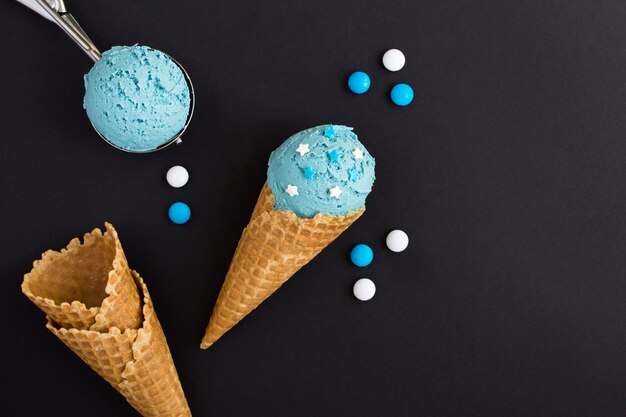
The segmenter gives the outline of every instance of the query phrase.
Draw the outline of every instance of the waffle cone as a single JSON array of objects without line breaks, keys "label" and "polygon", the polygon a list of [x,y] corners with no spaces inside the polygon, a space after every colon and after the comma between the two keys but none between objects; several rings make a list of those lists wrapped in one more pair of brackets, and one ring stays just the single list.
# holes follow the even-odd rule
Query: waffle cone
[{"label": "waffle cone", "polygon": [[292,211],[273,210],[274,198],[271,190],[266,183],[262,189],[249,222],[241,236],[201,344],[201,348],[205,349],[210,346],[272,294],[296,272],[311,260],[362,215],[365,208],[340,216],[325,214],[318,214],[311,219],[297,217]]},{"label": "waffle cone", "polygon": [[104,235],[98,228],[86,235],[82,244],[78,239],[72,240],[66,249],[59,252],[49,251],[43,254],[41,260],[35,262],[33,270],[25,276],[21,290],[48,316],[47,328],[96,372],[120,392],[137,411],[144,416],[169,416],[174,417],[191,416],[166,340],[156,314],[147,288],[139,274],[129,269],[116,230],[107,222]]}]

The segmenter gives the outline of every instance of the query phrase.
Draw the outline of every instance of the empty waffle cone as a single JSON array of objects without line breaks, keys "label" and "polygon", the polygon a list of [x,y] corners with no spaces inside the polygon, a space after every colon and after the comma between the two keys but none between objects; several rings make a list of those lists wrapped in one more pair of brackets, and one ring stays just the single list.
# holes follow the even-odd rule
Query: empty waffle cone
[{"label": "empty waffle cone", "polygon": [[21,289],[35,304],[47,314],[47,328],[53,333],[95,371],[122,394],[137,411],[144,416],[191,416],[164,334],[158,320],[147,288],[140,276],[129,268],[115,229],[107,222],[104,235],[98,228],[86,235],[82,244],[78,239],[72,240],[66,249],[59,252],[49,251],[43,254],[41,260],[35,262],[33,270],[25,276]]},{"label": "empty waffle cone", "polygon": [[336,238],[364,213],[365,207],[341,216],[318,214],[312,218],[300,218],[290,211],[274,210],[274,197],[266,182],[261,192],[251,218],[240,239],[225,279],[201,344],[201,348],[205,349],[210,346],[272,294],[296,272]]},{"label": "empty waffle cone", "polygon": [[25,276],[22,288],[23,292],[55,322],[61,327],[69,329],[73,328],[89,330],[106,331],[111,327],[137,329],[142,321],[141,305],[138,290],[133,280],[116,231],[110,224],[106,224],[107,230],[104,234],[98,229],[84,235],[83,244],[78,238],[74,238],[67,247],[59,252],[50,250],[42,254],[42,259],[34,262],[33,270]]}]

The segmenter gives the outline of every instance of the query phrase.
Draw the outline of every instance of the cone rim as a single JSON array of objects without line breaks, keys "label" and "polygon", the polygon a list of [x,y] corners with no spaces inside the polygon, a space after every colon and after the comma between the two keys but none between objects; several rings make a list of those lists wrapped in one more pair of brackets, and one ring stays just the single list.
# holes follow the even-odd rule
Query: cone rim
[{"label": "cone rim", "polygon": [[[21,289],[24,294],[36,304],[42,303],[48,306],[64,309],[71,308],[88,311],[92,313],[96,322],[102,306],[105,300],[113,295],[110,286],[110,279],[112,274],[121,272],[124,268],[120,259],[120,255],[124,260],[125,258],[117,232],[112,224],[105,221],[105,233],[98,227],[94,228],[91,232],[85,233],[82,240],[78,238],[73,238],[65,247],[58,250],[48,250],[42,253],[41,258],[34,261],[31,271],[25,274],[21,285]],[[115,244],[115,254],[111,263],[109,271],[107,273],[107,279],[103,290],[106,295],[101,301],[100,305],[89,307],[83,302],[78,300],[74,300],[70,302],[66,301],[59,303],[51,298],[35,294],[30,287],[30,278],[35,271],[46,258],[55,257],[62,255],[73,248],[85,245],[88,239],[99,238],[103,237],[107,233],[111,233]]]}]

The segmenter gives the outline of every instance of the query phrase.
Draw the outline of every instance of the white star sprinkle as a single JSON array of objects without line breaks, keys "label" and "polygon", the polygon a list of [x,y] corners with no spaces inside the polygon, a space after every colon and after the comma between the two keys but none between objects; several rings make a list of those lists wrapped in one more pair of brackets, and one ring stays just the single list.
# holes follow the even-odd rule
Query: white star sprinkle
[{"label": "white star sprinkle", "polygon": [[296,150],[296,152],[300,153],[301,156],[303,156],[310,151],[309,146],[310,145],[301,143]]},{"label": "white star sprinkle", "polygon": [[290,184],[287,186],[286,193],[287,193],[292,197],[299,195],[297,186],[291,185]]},{"label": "white star sprinkle", "polygon": [[339,199],[340,195],[341,195],[342,191],[338,186],[336,186],[329,190],[330,196]]},{"label": "white star sprinkle", "polygon": [[357,148],[352,152],[356,160],[357,159],[363,159],[364,156],[363,151]]}]

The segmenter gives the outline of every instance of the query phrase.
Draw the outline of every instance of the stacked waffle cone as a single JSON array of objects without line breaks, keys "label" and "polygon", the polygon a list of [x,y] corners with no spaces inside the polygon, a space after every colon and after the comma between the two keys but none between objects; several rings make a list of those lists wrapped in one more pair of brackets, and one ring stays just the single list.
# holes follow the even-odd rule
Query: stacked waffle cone
[{"label": "stacked waffle cone", "polygon": [[266,183],[262,188],[251,218],[240,239],[201,344],[201,348],[205,349],[209,347],[272,294],[302,267],[310,261],[364,213],[364,208],[339,216],[319,213],[312,218],[301,218],[288,210],[274,210],[274,195]]},{"label": "stacked waffle cone", "polygon": [[48,320],[46,327],[96,372],[122,394],[139,413],[146,417],[174,417],[191,416],[164,334],[156,315],[147,287],[137,272],[130,270],[115,229],[107,222],[105,234],[98,229],[85,235],[82,243],[74,238],[67,247],[59,252],[49,250],[43,254],[41,260],[35,261],[33,270],[24,277],[22,291],[36,305],[45,312]]}]

